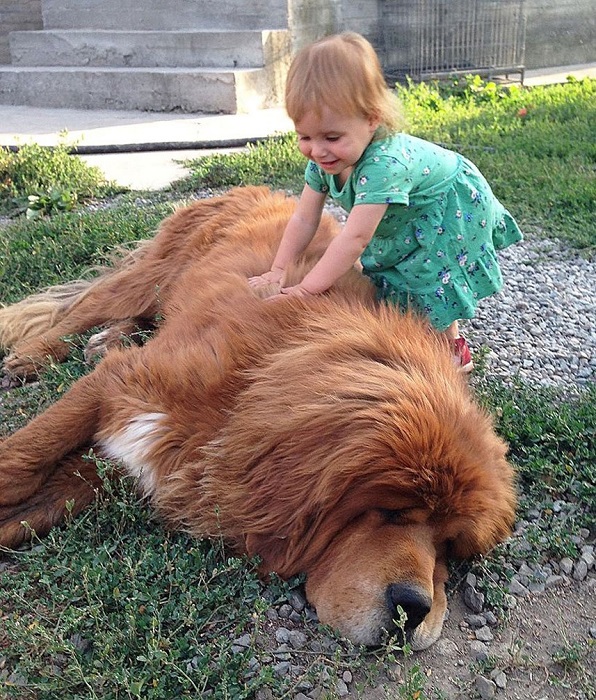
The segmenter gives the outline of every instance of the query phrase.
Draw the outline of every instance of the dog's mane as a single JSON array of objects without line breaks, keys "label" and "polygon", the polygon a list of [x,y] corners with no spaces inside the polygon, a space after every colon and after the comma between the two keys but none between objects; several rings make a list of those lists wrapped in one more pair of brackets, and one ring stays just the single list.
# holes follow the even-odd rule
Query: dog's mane
[{"label": "dog's mane", "polygon": [[[272,558],[266,564],[286,576],[308,565],[349,521],[369,509],[422,508],[456,544],[456,552],[465,557],[467,550],[484,551],[507,532],[513,496],[493,469],[506,468],[504,444],[496,437],[487,443],[485,435],[491,419],[470,400],[468,392],[439,339],[428,340],[421,355],[419,321],[396,316],[395,312],[354,303],[347,308],[332,297],[308,304],[308,323],[293,335],[287,326],[280,334],[275,348],[254,364],[222,430],[202,450],[193,468],[178,470],[160,489],[158,508],[181,519],[185,528],[196,534],[219,535],[250,553]],[[287,313],[299,314],[302,304],[297,301]],[[502,512],[495,508],[494,500],[503,500]],[[333,328],[323,320],[333,314]],[[248,320],[244,309],[238,325]],[[187,498],[193,489],[197,497]]]}]

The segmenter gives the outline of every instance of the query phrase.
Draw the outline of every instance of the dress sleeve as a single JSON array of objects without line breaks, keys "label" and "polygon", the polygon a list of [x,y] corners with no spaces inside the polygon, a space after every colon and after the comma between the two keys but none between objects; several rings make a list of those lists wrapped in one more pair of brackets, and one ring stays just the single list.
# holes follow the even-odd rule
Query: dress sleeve
[{"label": "dress sleeve", "polygon": [[358,165],[354,174],[354,180],[355,196],[354,205],[363,204],[397,204],[408,205],[410,192],[413,186],[412,168],[408,161],[389,154],[377,153],[367,157]]},{"label": "dress sleeve", "polygon": [[316,192],[325,193],[329,193],[329,187],[320,169],[313,161],[309,161],[306,167],[305,174],[305,181],[307,185]]}]

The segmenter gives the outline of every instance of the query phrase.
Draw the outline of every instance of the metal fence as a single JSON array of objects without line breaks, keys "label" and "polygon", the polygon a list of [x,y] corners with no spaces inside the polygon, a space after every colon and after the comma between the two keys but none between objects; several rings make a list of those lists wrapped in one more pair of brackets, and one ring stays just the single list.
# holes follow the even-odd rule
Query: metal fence
[{"label": "metal fence", "polygon": [[399,81],[408,76],[415,80],[438,78],[456,74],[478,74],[490,78],[518,73],[522,84],[524,75],[525,25],[524,0],[378,0],[379,24],[376,46],[388,78]]}]

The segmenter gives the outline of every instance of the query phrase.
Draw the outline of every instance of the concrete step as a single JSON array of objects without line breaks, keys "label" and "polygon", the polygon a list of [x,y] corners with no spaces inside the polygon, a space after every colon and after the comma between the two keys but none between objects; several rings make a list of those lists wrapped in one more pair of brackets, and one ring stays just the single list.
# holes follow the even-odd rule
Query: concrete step
[{"label": "concrete step", "polygon": [[244,69],[200,68],[115,68],[43,67],[0,66],[0,104],[69,109],[101,109],[219,113],[249,113],[256,110],[282,105],[282,79],[279,66]]},{"label": "concrete step", "polygon": [[258,68],[286,59],[290,52],[289,31],[277,30],[230,31],[142,31],[90,30],[13,31],[10,35],[10,48],[13,65],[24,66],[164,67]]},{"label": "concrete step", "polygon": [[256,29],[283,29],[288,27],[288,0],[222,0],[218,3],[211,0],[137,0],[100,0],[47,0],[42,0],[43,27],[49,29],[152,30],[237,29],[241,30]]}]

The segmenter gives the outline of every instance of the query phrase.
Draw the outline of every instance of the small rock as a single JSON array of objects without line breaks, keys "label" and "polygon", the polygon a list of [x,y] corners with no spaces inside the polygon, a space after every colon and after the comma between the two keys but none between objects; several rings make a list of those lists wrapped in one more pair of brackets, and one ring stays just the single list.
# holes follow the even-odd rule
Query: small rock
[{"label": "small rock", "polygon": [[292,592],[289,598],[289,602],[290,604],[296,612],[301,613],[304,609],[306,605],[306,600],[303,595],[297,592]]},{"label": "small rock", "polygon": [[555,587],[563,583],[564,579],[563,577],[559,575],[554,574],[546,578],[545,585],[546,589]]},{"label": "small rock", "polygon": [[278,643],[283,644],[287,644],[290,639],[290,631],[284,627],[279,627],[275,632],[275,638]]},{"label": "small rock", "polygon": [[464,593],[464,602],[469,609],[476,613],[480,613],[483,608],[485,599],[484,595],[471,586],[465,588]]},{"label": "small rock", "polygon": [[435,644],[433,648],[438,655],[448,657],[453,657],[460,653],[456,643],[452,640],[444,638],[440,638]]},{"label": "small rock", "polygon": [[505,689],[507,685],[507,679],[506,675],[501,669],[495,669],[491,672],[490,677],[491,679],[499,689]]},{"label": "small rock", "polygon": [[386,667],[385,673],[389,681],[394,682],[400,682],[403,677],[403,670],[400,664],[396,664]]},{"label": "small rock", "polygon": [[496,693],[496,684],[492,681],[480,675],[475,678],[475,685],[478,692],[482,700],[487,700],[494,697]]},{"label": "small rock", "polygon": [[509,594],[505,594],[503,602],[503,607],[509,610],[514,610],[517,606],[517,600],[514,595],[507,593]]},{"label": "small rock", "polygon": [[273,665],[273,669],[276,675],[280,676],[280,677],[288,674],[292,665],[288,661],[283,661]]},{"label": "small rock", "polygon": [[488,650],[486,644],[479,640],[475,640],[470,643],[470,648],[471,654],[476,661],[486,661],[488,658]]},{"label": "small rock", "polygon": [[470,587],[475,588],[477,584],[477,579],[476,575],[470,572],[466,575],[465,584]]},{"label": "small rock", "polygon": [[478,614],[474,614],[472,615],[466,615],[464,619],[471,629],[477,629],[486,625],[486,616]]},{"label": "small rock", "polygon": [[348,688],[346,684],[342,679],[337,679],[335,687],[336,687],[336,691],[339,697],[343,697],[349,694],[349,692]]},{"label": "small rock", "polygon": [[509,592],[513,594],[521,597],[529,595],[529,591],[527,587],[523,585],[520,581],[515,578],[511,580],[509,587]]},{"label": "small rock", "polygon": [[486,619],[487,624],[492,627],[496,626],[498,623],[498,619],[496,615],[491,611],[488,611],[483,614]]},{"label": "small rock", "polygon": [[289,633],[289,642],[291,646],[295,649],[302,649],[306,644],[308,640],[307,636],[302,632],[298,630],[294,630]]},{"label": "small rock", "polygon": [[584,559],[580,559],[575,564],[573,569],[573,573],[572,578],[577,581],[582,581],[586,578],[588,571],[588,564]]},{"label": "small rock", "polygon": [[281,605],[278,612],[279,616],[280,617],[284,619],[288,619],[293,611],[293,608],[288,604],[285,604]]},{"label": "small rock", "polygon": [[291,658],[290,648],[288,644],[283,643],[274,651],[272,653],[275,658],[281,661],[289,661]]},{"label": "small rock", "polygon": [[250,634],[246,634],[232,641],[232,653],[240,653],[247,650],[251,643],[251,638]]},{"label": "small rock", "polygon": [[475,635],[476,639],[485,642],[489,642],[493,640],[493,634],[488,626],[485,626],[475,631]]},{"label": "small rock", "polygon": [[566,575],[570,575],[573,570],[573,562],[570,558],[566,557],[559,562],[560,571]]}]

